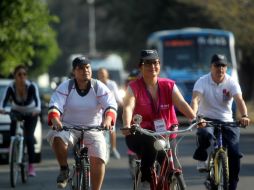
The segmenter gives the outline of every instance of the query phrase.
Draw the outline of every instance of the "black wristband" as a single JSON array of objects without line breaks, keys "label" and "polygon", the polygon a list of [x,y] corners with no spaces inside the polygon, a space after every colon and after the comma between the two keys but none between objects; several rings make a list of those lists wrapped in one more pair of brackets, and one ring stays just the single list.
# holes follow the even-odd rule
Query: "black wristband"
[{"label": "black wristband", "polygon": [[242,118],[248,118],[248,116],[249,115],[246,114],[242,115]]}]

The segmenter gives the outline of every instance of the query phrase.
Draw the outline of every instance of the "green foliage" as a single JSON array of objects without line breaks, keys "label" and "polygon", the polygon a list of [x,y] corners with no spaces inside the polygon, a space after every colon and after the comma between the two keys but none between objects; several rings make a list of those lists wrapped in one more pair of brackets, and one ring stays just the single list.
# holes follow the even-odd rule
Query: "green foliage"
[{"label": "green foliage", "polygon": [[46,4],[39,0],[18,0],[14,1],[2,0],[0,3],[0,44],[1,42],[0,51],[0,74],[4,76],[8,76],[15,66],[19,64],[25,64],[32,68],[31,70],[34,75],[47,71],[48,66],[54,63],[60,52],[56,39],[56,34],[49,24],[58,22],[58,17],[50,15]]}]

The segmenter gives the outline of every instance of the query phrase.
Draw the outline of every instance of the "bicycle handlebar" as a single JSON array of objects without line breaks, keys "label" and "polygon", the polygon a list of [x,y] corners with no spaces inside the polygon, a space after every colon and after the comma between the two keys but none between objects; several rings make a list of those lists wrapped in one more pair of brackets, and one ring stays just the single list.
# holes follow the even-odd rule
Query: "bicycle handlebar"
[{"label": "bicycle handlebar", "polygon": [[247,126],[242,125],[240,121],[225,122],[219,121],[209,121],[206,123],[208,123],[207,127],[216,127],[214,128],[219,127],[239,127],[244,128]]},{"label": "bicycle handlebar", "polygon": [[77,126],[62,126],[62,129],[66,131],[72,130],[83,131],[87,131],[91,130],[98,131],[102,131],[106,130],[104,131],[108,130],[108,129],[101,126],[81,126],[83,127]]},{"label": "bicycle handlebar", "polygon": [[139,131],[141,133],[145,134],[149,136],[161,136],[166,135],[177,134],[184,133],[190,131],[196,126],[201,123],[199,122],[199,120],[198,122],[193,123],[189,125],[186,129],[184,129],[173,131],[167,131],[157,132],[142,128],[141,127],[139,124],[135,124],[131,125],[131,128],[123,128],[120,130],[130,130],[132,132]]}]

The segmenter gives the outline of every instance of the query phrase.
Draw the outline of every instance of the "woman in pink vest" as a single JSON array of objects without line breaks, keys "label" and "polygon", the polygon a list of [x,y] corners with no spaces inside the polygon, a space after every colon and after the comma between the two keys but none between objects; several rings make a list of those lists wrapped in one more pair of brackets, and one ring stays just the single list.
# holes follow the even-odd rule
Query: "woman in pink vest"
[{"label": "woman in pink vest", "polygon": [[[184,99],[173,80],[158,77],[160,72],[160,62],[158,54],[156,50],[142,50],[139,65],[141,76],[128,84],[127,91],[124,101],[123,110],[123,126],[129,128],[132,123],[132,117],[136,114],[142,115],[142,120],[141,127],[144,128],[156,131],[166,130],[170,130],[171,126],[178,123],[174,108],[175,105],[181,113],[182,112],[187,118],[191,120],[195,118],[195,115],[192,109]],[[153,137],[151,137],[137,133],[135,135],[131,135],[127,130],[123,130],[123,134],[126,135],[126,142],[129,149],[141,156],[141,168],[142,176],[141,180],[144,186],[148,186],[151,179],[150,174],[150,168],[155,161],[156,151],[153,145],[154,141]],[[158,154],[162,154],[159,158],[164,156],[162,151]]]}]

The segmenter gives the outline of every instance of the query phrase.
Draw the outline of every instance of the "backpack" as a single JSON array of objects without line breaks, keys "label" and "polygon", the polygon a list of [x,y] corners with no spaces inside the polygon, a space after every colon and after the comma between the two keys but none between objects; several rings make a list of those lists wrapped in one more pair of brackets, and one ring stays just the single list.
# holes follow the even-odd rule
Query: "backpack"
[{"label": "backpack", "polygon": [[[99,80],[95,79],[92,78],[91,81],[91,86],[93,86],[96,94],[97,96],[98,86],[97,81]],[[74,84],[74,79],[70,79],[68,86],[68,93],[67,97],[68,97],[72,88]]]}]

